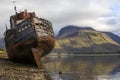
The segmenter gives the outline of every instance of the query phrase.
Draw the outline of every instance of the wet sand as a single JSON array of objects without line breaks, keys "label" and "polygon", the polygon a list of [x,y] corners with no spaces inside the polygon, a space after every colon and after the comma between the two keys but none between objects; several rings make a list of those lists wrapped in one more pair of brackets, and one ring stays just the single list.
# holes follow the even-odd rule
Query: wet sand
[{"label": "wet sand", "polygon": [[45,68],[41,69],[37,69],[39,68],[35,66],[30,64],[17,63],[10,61],[5,53],[0,53],[0,80],[51,80],[50,76],[48,74],[46,69]]}]

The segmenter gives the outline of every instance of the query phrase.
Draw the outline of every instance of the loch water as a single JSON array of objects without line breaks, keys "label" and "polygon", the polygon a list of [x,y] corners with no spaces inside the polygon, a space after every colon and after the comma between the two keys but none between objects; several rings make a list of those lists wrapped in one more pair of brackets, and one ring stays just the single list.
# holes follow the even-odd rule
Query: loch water
[{"label": "loch water", "polygon": [[53,56],[49,57],[48,61],[45,64],[46,67],[50,75],[53,80],[120,80],[120,55],[92,55],[90,56],[86,55],[88,56],[82,55],[65,55],[63,56]]}]

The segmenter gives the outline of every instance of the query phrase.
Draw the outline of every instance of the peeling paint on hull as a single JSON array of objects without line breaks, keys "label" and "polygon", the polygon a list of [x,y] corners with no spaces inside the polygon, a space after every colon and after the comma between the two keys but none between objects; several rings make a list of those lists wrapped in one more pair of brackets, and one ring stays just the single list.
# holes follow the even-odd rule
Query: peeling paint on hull
[{"label": "peeling paint on hull", "polygon": [[27,19],[25,20],[19,24],[14,28],[6,31],[6,35],[4,39],[5,39],[5,43],[8,55],[9,58],[14,61],[19,62],[35,63],[35,58],[34,60],[33,54],[31,49],[33,48],[37,48],[39,50],[43,50],[43,52],[42,52],[40,57],[42,57],[48,54],[54,47],[55,40],[54,38],[54,34],[51,23],[48,21],[44,19],[38,18],[34,18],[30,19]]}]

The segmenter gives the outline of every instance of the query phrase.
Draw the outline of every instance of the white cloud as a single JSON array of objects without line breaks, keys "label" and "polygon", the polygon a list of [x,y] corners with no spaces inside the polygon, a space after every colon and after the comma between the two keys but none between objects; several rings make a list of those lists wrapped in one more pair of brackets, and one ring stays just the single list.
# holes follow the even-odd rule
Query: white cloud
[{"label": "white cloud", "polygon": [[[110,8],[116,5],[116,3],[114,3],[118,0],[74,0],[76,1],[72,0],[38,0],[17,0],[17,4],[18,10],[24,10],[26,8],[30,11],[35,11],[38,17],[41,17],[50,20],[52,22],[55,32],[56,32],[66,25],[72,25],[87,26],[91,26],[96,29],[99,30],[110,31],[114,31],[118,29],[119,29],[120,24],[118,16],[113,12],[114,10]],[[0,16],[1,26],[4,26],[5,23],[8,22],[9,17],[13,12],[13,6],[10,1],[1,0],[2,2],[1,4],[0,2],[1,7],[3,7],[4,8],[0,8],[1,11]],[[0,28],[1,29],[3,29],[3,27]],[[0,32],[3,33],[3,31]],[[120,14],[119,12],[118,14]]]}]

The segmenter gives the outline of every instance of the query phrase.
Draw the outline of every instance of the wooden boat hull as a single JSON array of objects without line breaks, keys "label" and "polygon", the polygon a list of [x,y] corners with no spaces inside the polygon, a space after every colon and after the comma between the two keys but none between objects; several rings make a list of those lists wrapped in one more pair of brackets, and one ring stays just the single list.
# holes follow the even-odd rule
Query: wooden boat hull
[{"label": "wooden boat hull", "polygon": [[25,20],[25,21],[18,25],[17,26],[15,29],[9,30],[6,31],[5,41],[6,49],[8,54],[8,58],[9,56],[10,60],[12,60],[16,62],[30,63],[34,63],[36,64],[34,56],[32,50],[32,48],[34,48],[38,49],[41,55],[38,57],[42,57],[48,54],[54,47],[55,40],[54,37],[54,33],[52,29],[52,25],[47,20],[36,18],[33,19],[31,19]]}]

